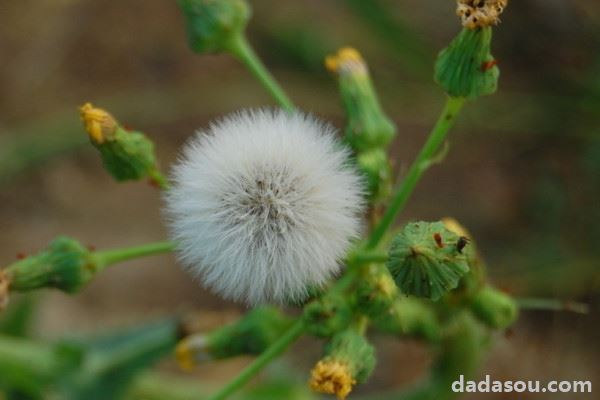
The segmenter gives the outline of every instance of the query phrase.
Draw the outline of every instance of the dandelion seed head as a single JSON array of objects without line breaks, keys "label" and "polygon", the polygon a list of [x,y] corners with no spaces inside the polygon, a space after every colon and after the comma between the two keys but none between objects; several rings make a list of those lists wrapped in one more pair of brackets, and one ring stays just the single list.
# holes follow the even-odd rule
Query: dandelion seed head
[{"label": "dandelion seed head", "polygon": [[205,131],[200,131],[184,148],[183,155],[173,170],[173,186],[166,196],[167,211],[173,238],[178,244],[178,254],[184,265],[208,287],[225,298],[255,304],[267,302],[295,302],[304,299],[310,287],[321,287],[340,270],[339,261],[345,254],[352,239],[359,235],[363,202],[363,183],[350,163],[349,152],[335,138],[335,129],[311,116],[300,113],[288,114],[283,111],[256,110],[238,112],[214,123]]}]

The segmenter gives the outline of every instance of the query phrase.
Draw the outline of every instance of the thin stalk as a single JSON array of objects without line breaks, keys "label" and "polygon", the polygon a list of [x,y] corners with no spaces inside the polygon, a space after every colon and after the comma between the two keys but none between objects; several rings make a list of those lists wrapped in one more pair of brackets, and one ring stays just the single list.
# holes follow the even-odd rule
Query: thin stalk
[{"label": "thin stalk", "polygon": [[552,299],[538,298],[517,298],[516,300],[519,308],[526,310],[536,310],[559,311],[566,311],[581,314],[585,314],[589,313],[589,306],[588,304],[567,300]]},{"label": "thin stalk", "polygon": [[426,142],[415,160],[411,166],[406,176],[395,193],[385,213],[371,234],[367,245],[367,249],[375,249],[384,236],[386,232],[392,225],[396,217],[406,204],[423,173],[431,164],[435,158],[450,129],[455,123],[457,115],[462,108],[465,102],[465,98],[460,98],[448,97],[444,108],[436,124],[432,130]]},{"label": "thin stalk", "polygon": [[175,243],[168,241],[160,242],[147,244],[139,246],[117,249],[111,250],[99,251],[94,254],[98,260],[100,265],[107,266],[117,263],[137,258],[149,256],[157,254],[170,252],[174,251]]},{"label": "thin stalk", "polygon": [[353,263],[362,265],[372,263],[385,263],[389,257],[387,253],[378,251],[369,251],[363,252],[357,254],[352,258],[351,262]]},{"label": "thin stalk", "polygon": [[293,112],[295,108],[293,103],[289,98],[281,87],[267,69],[244,37],[240,35],[237,39],[233,41],[230,47],[230,52],[250,70],[250,71],[279,104],[284,109],[289,112]]},{"label": "thin stalk", "polygon": [[305,330],[302,320],[298,320],[288,331],[284,333],[281,337],[259,356],[236,377],[231,381],[217,393],[211,396],[208,400],[223,400],[227,398],[243,386],[269,363],[278,356],[302,335]]}]

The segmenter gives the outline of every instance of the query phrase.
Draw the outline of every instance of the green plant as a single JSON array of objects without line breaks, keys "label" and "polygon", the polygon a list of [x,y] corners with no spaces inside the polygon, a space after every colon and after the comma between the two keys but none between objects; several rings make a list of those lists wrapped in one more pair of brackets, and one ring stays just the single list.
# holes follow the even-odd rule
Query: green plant
[{"label": "green plant", "polygon": [[[254,361],[228,384],[208,398],[214,400],[228,398],[305,333],[326,339],[323,359],[317,361],[309,379],[311,389],[345,398],[355,386],[368,380],[377,360],[367,336],[369,327],[400,338],[416,338],[429,346],[436,357],[429,378],[410,398],[453,398],[449,384],[460,374],[473,374],[494,330],[508,328],[518,316],[518,301],[494,288],[486,278],[485,266],[475,249],[475,239],[454,220],[410,223],[397,232],[391,229],[425,172],[445,157],[447,135],[467,102],[496,91],[499,70],[491,54],[492,28],[498,16],[492,13],[475,21],[464,1],[459,8],[465,28],[438,57],[434,78],[447,93],[446,104],[422,148],[399,184],[395,185],[388,150],[398,132],[380,104],[366,62],[356,49],[345,48],[326,59],[326,68],[336,77],[346,115],[345,143],[354,152],[351,161],[364,178],[368,212],[368,235],[353,242],[342,258],[347,269],[338,279],[301,288],[293,299],[301,309],[300,316],[286,316],[275,307],[256,307],[238,321],[209,333],[181,332],[178,318],[98,340],[68,340],[50,344],[0,335],[0,388],[13,397],[40,398],[52,390],[70,399],[123,397],[137,372],[174,350],[182,367],[188,369],[201,362],[243,355],[257,355]],[[139,257],[174,251],[180,239],[115,250],[91,251],[72,239],[59,236],[46,250],[7,266],[0,271],[0,306],[6,306],[9,293],[52,287],[73,294],[110,265]],[[294,120],[296,107],[260,61],[243,33],[252,13],[244,0],[179,0],[186,21],[190,47],[197,53],[228,52],[243,63],[270,93],[281,108]],[[97,148],[109,173],[118,181],[149,179],[168,193],[172,193],[157,164],[152,141],[141,132],[126,130],[107,112],[86,103],[81,109],[81,117],[92,144]],[[280,296],[267,295],[252,297],[283,302]],[[250,183],[262,190],[270,183],[262,180]],[[248,214],[264,212],[264,204],[257,205]],[[167,390],[161,398],[180,396]],[[216,271],[214,281],[225,279]],[[265,288],[281,285],[277,280]],[[230,281],[220,286],[229,289]]]}]

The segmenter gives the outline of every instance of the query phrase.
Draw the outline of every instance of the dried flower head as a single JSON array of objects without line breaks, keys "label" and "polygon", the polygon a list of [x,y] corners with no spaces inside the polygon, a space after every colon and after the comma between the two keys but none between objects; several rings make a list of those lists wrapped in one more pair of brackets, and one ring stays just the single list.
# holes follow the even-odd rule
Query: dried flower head
[{"label": "dried flower head", "polygon": [[345,363],[332,360],[327,360],[318,362],[311,372],[311,378],[309,383],[312,390],[322,393],[335,395],[339,399],[345,399],[352,390],[353,386],[356,384],[356,380],[352,377],[349,366]]},{"label": "dried flower head", "polygon": [[507,6],[508,0],[457,0],[457,14],[461,19],[463,26],[468,29],[474,29],[488,26],[497,25],[500,21],[499,17]]},{"label": "dried flower head", "polygon": [[300,301],[305,298],[310,287],[320,287],[339,271],[339,259],[344,256],[350,242],[359,232],[363,192],[361,179],[349,164],[349,152],[336,141],[333,129],[312,117],[301,113],[289,114],[282,111],[257,110],[239,112],[212,124],[208,130],[201,132],[187,144],[182,158],[173,171],[174,184],[167,196],[167,212],[170,218],[173,237],[178,244],[179,256],[190,271],[201,278],[204,284],[228,299],[245,301],[249,303]]}]

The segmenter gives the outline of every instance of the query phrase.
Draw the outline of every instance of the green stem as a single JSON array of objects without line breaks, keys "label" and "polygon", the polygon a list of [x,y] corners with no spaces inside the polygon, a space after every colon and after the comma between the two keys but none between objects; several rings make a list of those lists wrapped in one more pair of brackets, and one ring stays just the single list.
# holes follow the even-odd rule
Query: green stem
[{"label": "green stem", "polygon": [[233,41],[230,47],[231,53],[243,63],[280,105],[284,109],[289,112],[294,111],[294,105],[281,87],[267,69],[244,37],[240,35],[237,39]]},{"label": "green stem", "polygon": [[298,321],[274,343],[258,357],[235,378],[224,387],[217,393],[211,396],[208,400],[224,400],[244,385],[270,362],[279,355],[290,345],[301,336],[305,329],[302,319]]},{"label": "green stem", "polygon": [[375,263],[385,263],[389,257],[387,253],[378,251],[367,251],[365,252],[357,253],[349,262],[349,263],[362,265],[366,264]]},{"label": "green stem", "polygon": [[431,164],[441,146],[444,141],[449,130],[455,122],[458,114],[465,102],[465,98],[460,98],[448,97],[444,108],[436,124],[432,130],[427,140],[416,159],[411,166],[406,176],[395,193],[385,213],[371,234],[367,245],[367,249],[373,249],[377,247],[387,231],[393,223],[398,213],[402,210],[420,179],[423,173]]},{"label": "green stem", "polygon": [[588,304],[567,300],[554,299],[536,298],[517,298],[516,301],[519,307],[519,308],[529,310],[537,310],[560,311],[567,311],[582,314],[587,314],[589,311],[589,306]]},{"label": "green stem", "polygon": [[174,251],[175,243],[168,241],[163,242],[159,242],[147,244],[139,246],[111,250],[99,251],[94,254],[97,258],[99,262],[99,265],[106,266],[132,259],[163,253]]}]

